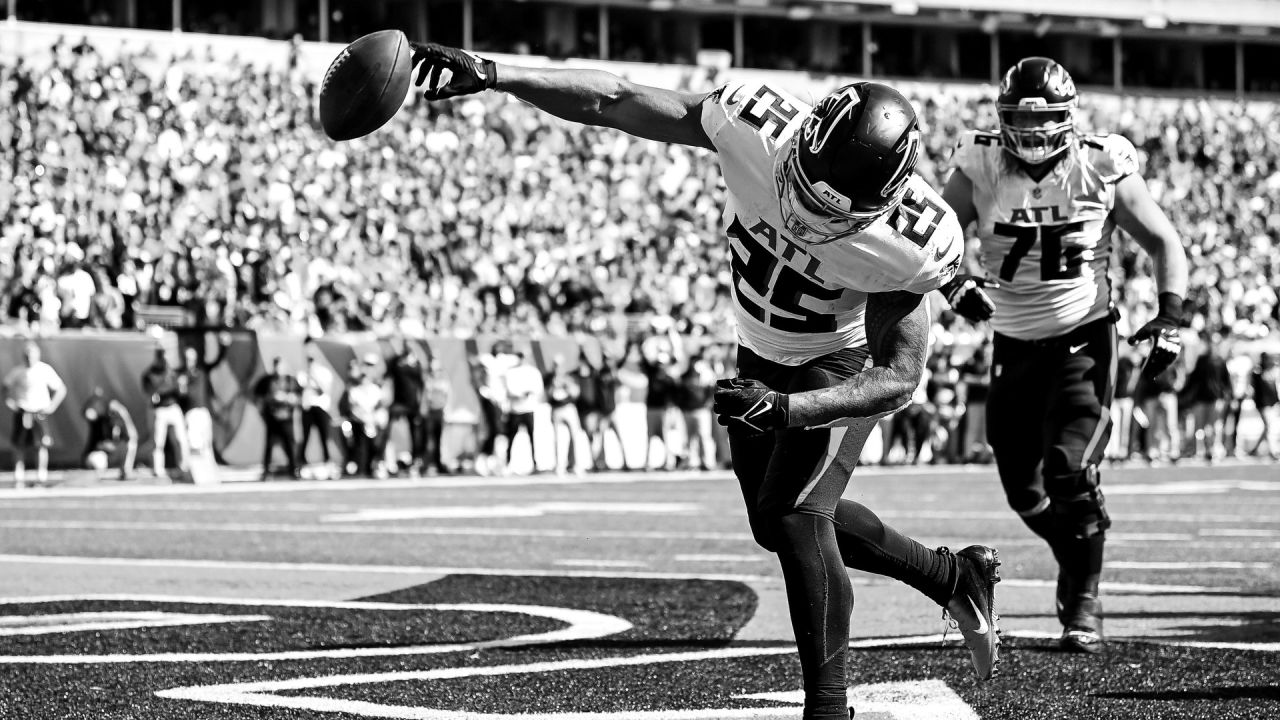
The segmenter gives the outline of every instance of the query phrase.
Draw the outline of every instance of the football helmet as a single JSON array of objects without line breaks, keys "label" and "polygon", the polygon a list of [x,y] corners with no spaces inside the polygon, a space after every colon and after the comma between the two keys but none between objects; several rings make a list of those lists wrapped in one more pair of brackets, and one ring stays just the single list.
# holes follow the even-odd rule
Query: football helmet
[{"label": "football helmet", "polygon": [[880,83],[862,82],[843,86],[822,99],[804,121],[789,146],[777,155],[775,168],[783,225],[796,240],[812,244],[826,243],[861,231],[900,202],[920,154],[920,135],[916,113],[908,100],[895,90]]},{"label": "football helmet", "polygon": [[1074,82],[1064,67],[1052,59],[1041,57],[1028,57],[1021,60],[1007,71],[1001,83],[997,99],[997,107],[1004,149],[1028,164],[1041,164],[1068,150],[1075,131],[1074,111],[1078,104],[1078,96]]}]

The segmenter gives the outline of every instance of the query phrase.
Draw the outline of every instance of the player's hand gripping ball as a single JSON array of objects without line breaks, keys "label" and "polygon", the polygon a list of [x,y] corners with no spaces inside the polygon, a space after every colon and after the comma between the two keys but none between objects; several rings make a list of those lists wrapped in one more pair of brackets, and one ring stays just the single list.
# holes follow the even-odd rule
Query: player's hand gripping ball
[{"label": "player's hand gripping ball", "polygon": [[321,84],[319,103],[319,118],[325,134],[333,140],[349,140],[369,134],[387,123],[401,108],[407,96],[412,77],[412,50],[405,34],[398,30],[383,30],[366,35],[347,45],[332,62]]},{"label": "player's hand gripping ball", "polygon": [[425,99],[432,101],[472,94],[495,87],[497,80],[496,66],[494,62],[460,49],[429,42],[425,43],[412,43],[413,55],[412,63],[415,69],[414,86],[423,93]]}]

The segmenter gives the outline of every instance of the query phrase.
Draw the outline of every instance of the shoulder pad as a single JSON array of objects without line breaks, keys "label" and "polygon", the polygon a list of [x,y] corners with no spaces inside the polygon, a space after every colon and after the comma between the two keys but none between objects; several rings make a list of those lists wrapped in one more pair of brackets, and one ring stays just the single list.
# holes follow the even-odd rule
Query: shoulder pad
[{"label": "shoulder pad", "polygon": [[717,137],[729,126],[741,128],[743,134],[755,134],[768,141],[775,142],[781,137],[788,126],[803,119],[811,107],[784,91],[759,82],[730,82],[711,92],[703,104],[702,123],[709,138],[718,146]]},{"label": "shoulder pad", "polygon": [[1081,137],[1081,142],[1093,166],[1097,168],[1103,179],[1109,182],[1114,182],[1139,171],[1139,162],[1136,148],[1127,138],[1116,134],[1086,135]]},{"label": "shoulder pad", "polygon": [[953,168],[958,169],[965,173],[971,180],[980,175],[985,164],[985,159],[991,151],[999,152],[1001,145],[1000,134],[981,131],[966,131],[960,137],[953,151],[951,162]]}]

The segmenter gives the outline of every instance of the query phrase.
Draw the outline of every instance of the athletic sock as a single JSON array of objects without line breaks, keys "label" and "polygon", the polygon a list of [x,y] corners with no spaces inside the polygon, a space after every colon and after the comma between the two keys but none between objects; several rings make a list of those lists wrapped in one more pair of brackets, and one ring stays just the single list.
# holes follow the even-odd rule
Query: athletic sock
[{"label": "athletic sock", "polygon": [[836,508],[836,533],[842,559],[847,567],[897,579],[918,590],[942,607],[949,602],[955,584],[957,568],[955,559],[929,548],[885,525],[874,512],[859,503],[841,499]]}]

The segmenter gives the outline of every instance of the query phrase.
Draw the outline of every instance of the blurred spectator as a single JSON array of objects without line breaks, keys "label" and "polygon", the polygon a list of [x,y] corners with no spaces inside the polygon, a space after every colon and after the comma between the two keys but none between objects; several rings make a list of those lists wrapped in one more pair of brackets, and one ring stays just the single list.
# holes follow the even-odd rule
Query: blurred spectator
[{"label": "blurred spectator", "polygon": [[1231,381],[1225,360],[1221,354],[1220,347],[1224,338],[1219,334],[1206,335],[1206,341],[1202,353],[1187,377],[1182,393],[1189,402],[1193,419],[1193,438],[1188,438],[1194,445],[1187,451],[1192,454],[1202,454],[1210,462],[1219,455],[1224,410],[1231,396]]},{"label": "blurred spectator", "polygon": [[431,355],[428,359],[424,392],[425,423],[426,467],[427,475],[449,472],[442,460],[442,440],[446,419],[446,415],[453,389],[452,382],[446,373],[438,357]]},{"label": "blurred spectator", "polygon": [[[951,348],[939,348],[933,352],[927,362],[926,396],[934,411],[930,435],[933,451],[932,463],[965,463],[963,425],[968,415],[962,397],[961,371],[950,360]],[[985,429],[982,435],[985,441]]]},{"label": "blurred spectator", "polygon": [[1232,347],[1226,362],[1227,371],[1230,378],[1231,392],[1223,418],[1223,443],[1226,456],[1239,458],[1245,455],[1243,448],[1239,440],[1239,428],[1245,402],[1251,395],[1251,378],[1255,364],[1250,356]]},{"label": "blurred spectator", "polygon": [[479,474],[488,475],[499,471],[501,463],[497,450],[497,439],[504,436],[509,445],[511,438],[506,435],[508,419],[508,403],[505,374],[517,361],[509,342],[504,340],[495,343],[491,351],[470,357],[469,362],[473,384],[477,389],[482,417],[482,433],[476,465]]},{"label": "blurred spectator", "polygon": [[25,464],[28,453],[34,448],[37,456],[37,483],[43,485],[48,483],[48,449],[51,443],[46,423],[48,416],[55,412],[66,396],[67,390],[65,383],[51,366],[41,360],[41,350],[34,341],[27,341],[23,348],[23,363],[9,370],[4,379],[4,397],[6,406],[14,412],[11,438],[15,456],[14,478],[16,488],[25,488]]},{"label": "blurred spectator", "polygon": [[277,356],[273,359],[270,373],[266,374],[254,384],[253,394],[266,429],[263,454],[262,477],[264,481],[272,476],[273,451],[278,444],[284,452],[289,475],[296,480],[300,478],[295,430],[296,415],[299,406],[302,389],[297,378],[286,370],[283,358]]},{"label": "blurred spectator", "polygon": [[1135,402],[1142,410],[1141,424],[1146,426],[1146,437],[1147,459],[1175,461],[1182,456],[1182,434],[1179,428],[1178,388],[1181,383],[1182,363],[1177,362],[1156,377],[1151,379],[1140,373],[1135,392]]},{"label": "blurred spectator", "polygon": [[385,429],[389,421],[389,396],[377,376],[378,357],[371,353],[362,362],[353,364],[340,405],[349,435],[351,447],[347,465],[348,472],[362,477],[385,476],[383,461]]},{"label": "blurred spectator", "polygon": [[591,455],[591,468],[596,471],[609,470],[605,453],[606,433],[612,433],[620,449],[623,442],[615,421],[619,383],[616,366],[617,360],[607,348],[602,348],[599,367],[591,363],[584,351],[580,357],[576,372],[580,390],[578,406]]},{"label": "blurred spectator", "polygon": [[152,457],[152,470],[157,478],[166,477],[165,452],[171,430],[176,445],[177,459],[180,470],[185,474],[189,468],[190,448],[185,417],[181,403],[184,391],[180,383],[180,375],[169,363],[166,351],[162,346],[156,346],[153,361],[144,373],[141,382],[143,391],[149,398],[153,414],[152,437],[153,444]]},{"label": "blurred spectator", "polygon": [[717,468],[716,450],[711,428],[715,423],[711,408],[712,398],[718,376],[711,360],[705,352],[699,352],[693,356],[680,378],[675,396],[676,404],[682,415],[686,438],[685,455],[682,465],[687,469],[709,470]]},{"label": "blurred spectator", "polygon": [[400,351],[390,358],[387,369],[392,391],[392,402],[389,413],[389,424],[394,425],[398,420],[405,423],[410,441],[408,466],[415,472],[423,472],[427,463],[427,441],[426,420],[424,416],[424,394],[426,375],[420,359],[409,343],[402,340],[403,345]]},{"label": "blurred spectator", "polygon": [[102,386],[96,386],[82,407],[82,415],[88,426],[86,443],[82,456],[82,464],[94,470],[100,480],[103,472],[113,464],[120,464],[118,480],[129,481],[135,463],[139,436],[131,415],[125,405],[115,398],[108,398]]},{"label": "blurred spectator", "polygon": [[[672,414],[675,410],[675,400],[680,384],[681,371],[679,365],[682,355],[681,340],[669,318],[662,317],[654,319],[653,326],[654,333],[640,343],[641,369],[647,380],[645,399],[647,423],[647,438],[645,446],[645,469],[672,470],[678,460],[671,439]],[[658,441],[659,451],[655,462],[652,447],[654,440]]]},{"label": "blurred spectator", "polygon": [[959,369],[959,378],[964,408],[963,421],[963,439],[959,446],[964,462],[989,462],[992,457],[991,448],[987,442],[986,425],[986,406],[990,388],[990,376],[992,368],[992,346],[990,340],[984,339],[974,351],[972,355]]},{"label": "blurred spectator", "polygon": [[1133,454],[1133,440],[1136,434],[1134,425],[1135,393],[1139,377],[1141,360],[1138,351],[1126,343],[1121,343],[1117,348],[1117,361],[1115,389],[1111,411],[1112,430],[1108,443],[1106,454],[1111,460],[1129,460]]},{"label": "blurred spectator", "polygon": [[506,457],[506,467],[510,469],[516,437],[520,430],[524,429],[527,433],[533,465],[533,470],[537,470],[534,450],[537,446],[535,432],[535,413],[545,396],[542,373],[526,360],[525,351],[517,349],[514,353],[516,364],[506,370],[503,376],[508,410],[506,432],[508,443]]},{"label": "blurred spectator", "polygon": [[1250,452],[1249,456],[1258,456],[1263,445],[1266,445],[1270,459],[1275,460],[1280,459],[1280,411],[1280,366],[1273,353],[1264,353],[1260,355],[1259,362],[1251,377],[1251,386],[1253,398],[1262,420],[1262,430],[1259,438]]},{"label": "blurred spectator", "polygon": [[[575,374],[568,371],[565,356],[558,354],[553,357],[551,369],[544,375],[544,386],[547,399],[550,406],[555,456],[555,470],[558,475],[564,475],[567,468],[579,473],[583,463],[584,449],[582,445],[583,430],[578,412],[577,402],[581,393],[581,387]],[[562,432],[567,436],[565,444],[565,460],[561,460],[560,449]]]},{"label": "blurred spectator", "polygon": [[[640,346],[636,344],[629,344],[625,350],[617,367],[618,390],[617,399],[618,407],[617,412],[621,412],[629,406],[643,406],[647,415],[648,378],[643,368],[643,361]],[[630,446],[624,443],[622,447],[624,470],[642,470],[647,468],[648,464],[650,437],[646,431],[646,439],[639,454],[630,452]]]},{"label": "blurred spectator", "polygon": [[212,457],[214,423],[210,405],[214,390],[209,375],[224,359],[231,342],[230,334],[220,333],[217,350],[212,360],[206,358],[203,333],[196,338],[198,346],[188,345],[183,350],[183,366],[178,370],[179,404],[183,410],[189,447],[194,456],[209,452]]},{"label": "blurred spectator", "polygon": [[332,412],[333,373],[325,364],[320,350],[312,343],[307,343],[306,367],[299,374],[297,379],[300,387],[300,405],[302,413],[302,430],[301,441],[298,451],[298,462],[304,465],[308,464],[307,451],[313,430],[318,437],[321,450],[322,462],[326,465],[331,464],[330,444],[333,425]]},{"label": "blurred spectator", "polygon": [[97,289],[94,279],[79,260],[83,255],[79,245],[67,245],[67,257],[71,260],[56,282],[61,302],[61,328],[82,328],[89,325],[93,309],[94,299]]},{"label": "blurred spectator", "polygon": [[[935,409],[929,399],[928,386],[931,374],[927,368],[908,405],[889,417],[888,432],[884,441],[881,463],[885,465],[891,464],[896,446],[900,441],[903,447],[902,464],[917,465],[921,459],[923,447],[931,440],[935,413]],[[881,424],[882,432],[886,425]]]}]

